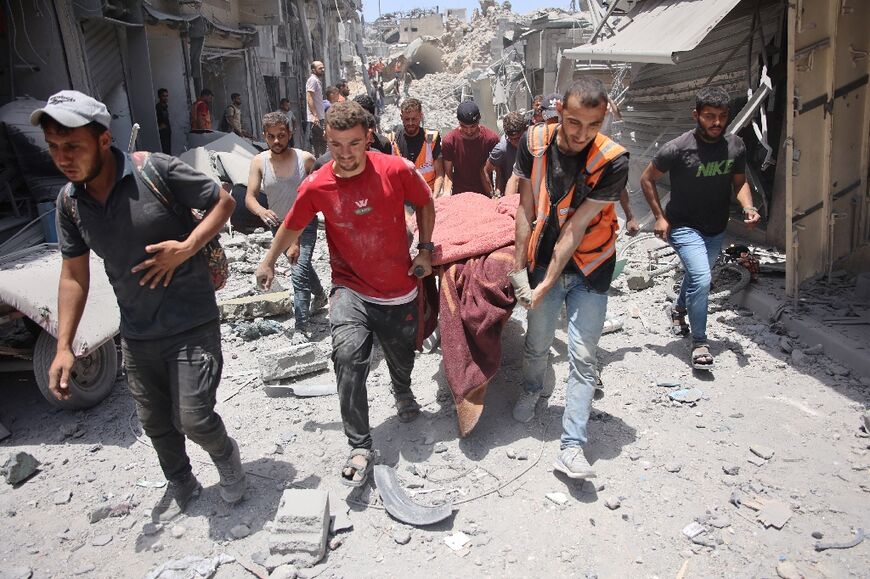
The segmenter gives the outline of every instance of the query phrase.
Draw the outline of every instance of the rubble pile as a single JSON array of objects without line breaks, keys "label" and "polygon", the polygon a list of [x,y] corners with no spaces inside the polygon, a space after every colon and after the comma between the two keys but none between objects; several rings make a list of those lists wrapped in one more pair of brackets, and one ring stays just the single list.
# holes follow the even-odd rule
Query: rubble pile
[{"label": "rubble pile", "polygon": [[[422,100],[424,116],[424,125],[429,128],[445,131],[456,126],[456,108],[460,102],[461,88],[465,82],[465,77],[447,72],[429,74],[411,84],[409,91],[410,96]],[[380,120],[381,131],[393,131],[402,124],[398,107],[392,104],[387,104]]]},{"label": "rubble pile", "polygon": [[446,71],[458,74],[465,73],[475,67],[487,66],[492,59],[491,50],[491,45],[499,29],[499,21],[506,19],[513,21],[519,21],[524,18],[507,9],[496,6],[490,6],[485,14],[481,14],[469,23],[462,22],[452,18],[447,21],[447,32],[441,37],[442,49],[444,53],[443,60]]}]

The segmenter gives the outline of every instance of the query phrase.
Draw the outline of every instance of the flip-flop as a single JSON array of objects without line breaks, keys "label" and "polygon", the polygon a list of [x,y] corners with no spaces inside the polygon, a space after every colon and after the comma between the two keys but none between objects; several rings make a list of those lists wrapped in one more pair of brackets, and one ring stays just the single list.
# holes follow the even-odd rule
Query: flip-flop
[{"label": "flip-flop", "polygon": [[[362,448],[355,448],[351,450],[345,463],[340,472],[341,481],[344,485],[352,487],[359,487],[364,485],[367,481],[374,465],[376,454],[374,450]],[[365,458],[366,462],[366,466],[362,468],[352,460],[358,456]],[[348,469],[353,469],[352,473],[348,474],[344,471]]]},{"label": "flip-flop", "polygon": [[407,423],[412,421],[419,417],[421,408],[414,396],[411,392],[395,395],[395,401],[398,417],[400,422]]}]

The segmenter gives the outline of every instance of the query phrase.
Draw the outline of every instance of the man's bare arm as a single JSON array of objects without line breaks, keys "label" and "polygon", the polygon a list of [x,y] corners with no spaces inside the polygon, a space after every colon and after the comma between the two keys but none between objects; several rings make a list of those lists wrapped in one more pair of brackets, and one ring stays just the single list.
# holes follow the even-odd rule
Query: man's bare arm
[{"label": "man's bare arm", "polygon": [[90,272],[90,251],[83,255],[63,260],[58,287],[58,325],[56,354],[49,370],[49,390],[60,400],[69,399],[68,382],[75,358],[72,348],[73,341],[85,307],[89,290]]},{"label": "man's bare arm", "polygon": [[664,215],[657,189],[656,182],[665,174],[660,171],[650,162],[640,178],[641,189],[655,219],[654,230],[655,235],[666,240],[670,232],[670,225]]},{"label": "man's bare arm", "polygon": [[520,196],[520,203],[517,210],[515,218],[515,252],[514,271],[519,271],[526,268],[528,260],[528,247],[532,232],[532,225],[535,219],[535,212],[533,195],[530,181],[514,174]]},{"label": "man's bare arm", "polygon": [[258,155],[251,161],[245,198],[245,206],[251,213],[261,219],[266,226],[271,228],[275,227],[279,224],[280,218],[273,211],[262,206],[258,200],[258,196],[260,192],[263,173],[263,158]]},{"label": "man's bare arm", "polygon": [[436,198],[438,197],[443,186],[445,173],[443,158],[439,157],[434,160],[433,164],[435,172],[435,180],[433,186],[433,193]]},{"label": "man's bare arm", "polygon": [[443,160],[444,174],[443,181],[439,196],[448,196],[452,194],[453,183],[452,181],[453,161]]},{"label": "man's bare arm", "polygon": [[734,174],[732,180],[733,187],[737,192],[737,200],[740,204],[743,210],[744,218],[744,222],[750,228],[754,228],[760,219],[760,215],[757,209],[752,206],[752,195],[751,190],[744,174]]}]

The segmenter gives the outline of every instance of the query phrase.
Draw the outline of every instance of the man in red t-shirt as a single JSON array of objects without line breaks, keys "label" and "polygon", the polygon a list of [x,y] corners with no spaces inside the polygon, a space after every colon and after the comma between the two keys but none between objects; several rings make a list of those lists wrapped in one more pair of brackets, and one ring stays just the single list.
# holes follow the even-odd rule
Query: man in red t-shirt
[{"label": "man in red t-shirt", "polygon": [[471,191],[491,196],[493,192],[492,184],[484,172],[484,167],[491,151],[499,143],[499,136],[491,130],[479,124],[481,115],[478,106],[472,101],[463,101],[457,109],[457,117],[460,126],[447,134],[442,141],[442,155],[444,162],[444,180],[442,188],[437,197]]},{"label": "man in red t-shirt", "polygon": [[[300,233],[317,213],[322,211],[326,222],[326,236],[330,254],[333,290],[330,296],[330,319],[334,367],[337,378],[342,418],[351,453],[341,472],[342,482],[350,486],[360,486],[366,482],[374,462],[368,412],[366,381],[369,372],[373,333],[379,339],[390,374],[399,418],[404,423],[418,417],[420,409],[411,390],[411,375],[418,318],[415,270],[423,277],[431,274],[432,231],[436,212],[429,188],[411,164],[403,158],[365,151],[371,137],[366,113],[357,102],[348,101],[332,105],[326,116],[326,140],[333,159],[306,179],[299,188],[298,196],[256,273],[258,284],[266,290],[271,287],[276,259],[285,251],[292,264],[298,257]],[[405,202],[415,205],[419,235],[418,254],[412,261],[408,251],[405,220]]]}]

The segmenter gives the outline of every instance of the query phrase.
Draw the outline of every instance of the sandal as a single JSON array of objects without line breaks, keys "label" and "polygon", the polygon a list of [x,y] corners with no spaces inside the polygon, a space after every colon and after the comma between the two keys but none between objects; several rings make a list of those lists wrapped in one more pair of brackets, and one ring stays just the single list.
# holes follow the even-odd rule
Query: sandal
[{"label": "sandal", "polygon": [[397,413],[400,422],[405,423],[411,422],[420,416],[421,407],[417,402],[412,392],[409,391],[401,394],[394,394]]},{"label": "sandal", "polygon": [[686,321],[687,311],[685,308],[679,308],[675,306],[670,307],[671,321],[671,330],[675,336],[682,337],[689,335],[689,327]]},{"label": "sandal", "polygon": [[714,365],[714,358],[710,351],[708,344],[704,343],[693,344],[691,359],[692,367],[695,369],[708,371],[713,369]]},{"label": "sandal", "polygon": [[[376,455],[374,450],[362,448],[353,448],[350,453],[341,471],[341,481],[344,485],[352,487],[359,487],[364,485],[367,481],[375,461]],[[353,460],[359,457],[365,460],[365,466],[361,465],[361,460]]]}]

